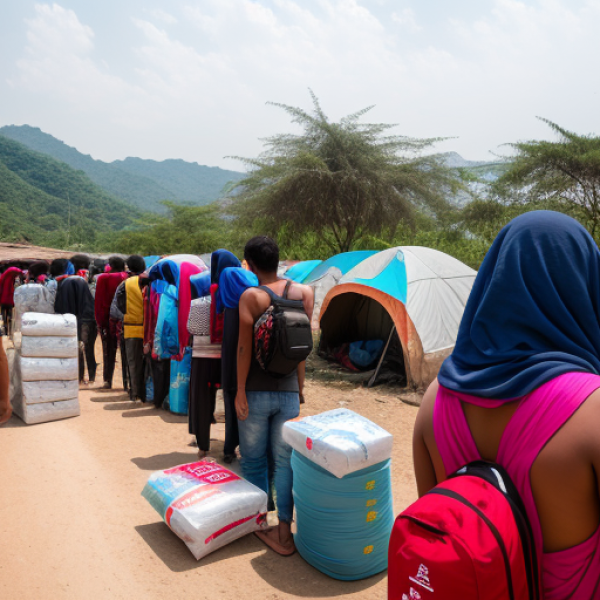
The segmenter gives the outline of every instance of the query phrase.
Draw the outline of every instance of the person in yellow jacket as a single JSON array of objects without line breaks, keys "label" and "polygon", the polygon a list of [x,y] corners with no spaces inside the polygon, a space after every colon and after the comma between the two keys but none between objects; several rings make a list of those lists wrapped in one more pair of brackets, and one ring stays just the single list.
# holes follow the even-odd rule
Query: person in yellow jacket
[{"label": "person in yellow jacket", "polygon": [[127,258],[126,263],[130,277],[120,284],[116,294],[117,307],[123,314],[123,335],[125,343],[125,350],[130,382],[129,392],[131,400],[138,400],[145,401],[145,364],[143,348],[144,322],[143,297],[139,282],[139,275],[145,271],[145,262],[142,256],[134,255]]}]

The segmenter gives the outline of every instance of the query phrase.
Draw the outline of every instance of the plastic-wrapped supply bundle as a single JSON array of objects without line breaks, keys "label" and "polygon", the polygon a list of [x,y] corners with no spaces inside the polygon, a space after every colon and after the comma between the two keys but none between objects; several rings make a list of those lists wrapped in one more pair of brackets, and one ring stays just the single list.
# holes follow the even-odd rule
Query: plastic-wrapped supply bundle
[{"label": "plastic-wrapped supply bundle", "polygon": [[347,475],[340,480],[294,451],[291,462],[294,475],[293,487],[297,525],[295,544],[300,555],[310,564],[330,577],[342,580],[357,580],[369,577],[385,570],[387,566],[389,541],[394,522],[394,517],[389,460]]},{"label": "plastic-wrapped supply bundle", "polygon": [[77,398],[79,391],[78,379],[68,381],[22,381],[22,393],[23,399],[26,404],[35,404],[49,402],[55,402]]},{"label": "plastic-wrapped supply bundle", "polygon": [[313,416],[287,422],[283,429],[283,437],[294,449],[292,456],[293,490],[296,509],[297,529],[295,544],[302,557],[310,564],[325,574],[340,580],[358,580],[377,574],[387,568],[387,550],[394,519],[390,466],[392,436],[374,423],[349,410],[338,409]]},{"label": "plastic-wrapped supply bundle", "polygon": [[20,350],[22,357],[43,358],[77,358],[78,354],[78,341],[76,337],[57,337],[53,336],[41,337],[37,337],[27,335],[22,337]]},{"label": "plastic-wrapped supply bundle", "polygon": [[263,491],[217,463],[202,461],[153,473],[141,493],[161,516],[165,522],[178,537],[184,541],[196,559],[200,558],[241,537],[257,530],[266,528],[267,496]]},{"label": "plastic-wrapped supply bundle", "polygon": [[22,382],[31,381],[66,381],[78,379],[78,358],[72,358],[61,359],[57,358],[32,358],[20,356],[18,357]]},{"label": "plastic-wrapped supply bundle", "polygon": [[39,313],[26,313],[22,316],[21,331],[23,336],[46,336],[69,337],[77,336],[77,321],[75,316],[70,314],[60,315],[54,315]]},{"label": "plastic-wrapped supply bundle", "polygon": [[283,438],[296,451],[339,478],[358,470],[366,468],[391,458],[393,438],[391,434],[369,420],[348,409],[336,409],[316,415],[290,421],[285,424],[283,430]]},{"label": "plastic-wrapped supply bundle", "polygon": [[54,314],[54,296],[46,286],[39,284],[26,284],[15,289],[14,296],[15,318],[15,331],[20,331],[22,316],[26,313],[39,313]]},{"label": "plastic-wrapped supply bundle", "polygon": [[184,355],[181,361],[171,360],[170,373],[169,406],[171,412],[184,415],[188,413],[190,388],[191,368],[192,353],[191,348],[186,348]]},{"label": "plastic-wrapped supply bundle", "polygon": [[15,413],[27,424],[37,424],[81,415],[80,414],[80,408],[78,398],[68,400],[63,400],[55,402],[49,402],[34,404],[27,404],[22,400],[20,406],[18,402],[14,407]]}]

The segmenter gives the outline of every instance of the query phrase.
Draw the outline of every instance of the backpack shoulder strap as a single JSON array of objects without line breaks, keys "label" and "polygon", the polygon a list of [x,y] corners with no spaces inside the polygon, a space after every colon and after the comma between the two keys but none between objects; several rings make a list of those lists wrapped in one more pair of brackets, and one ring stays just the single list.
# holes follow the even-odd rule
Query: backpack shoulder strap
[{"label": "backpack shoulder strap", "polygon": [[284,291],[282,297],[284,299],[288,299],[288,293],[290,288],[292,284],[292,280],[287,280]]},{"label": "backpack shoulder strap", "polygon": [[260,285],[262,286],[257,286],[257,289],[264,291],[268,294],[272,301],[277,298],[278,298],[277,294],[267,286],[265,285]]}]

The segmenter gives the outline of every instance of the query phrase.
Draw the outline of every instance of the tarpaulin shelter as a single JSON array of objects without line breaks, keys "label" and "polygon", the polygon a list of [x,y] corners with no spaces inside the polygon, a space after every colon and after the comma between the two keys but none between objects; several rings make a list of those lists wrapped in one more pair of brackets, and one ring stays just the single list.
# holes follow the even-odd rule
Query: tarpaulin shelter
[{"label": "tarpaulin shelter", "polygon": [[318,328],[319,318],[323,301],[330,289],[339,283],[343,275],[344,275],[364,260],[377,253],[377,251],[366,250],[341,253],[333,256],[326,260],[321,262],[304,278],[303,282],[313,288],[314,295],[313,328]]},{"label": "tarpaulin shelter", "polygon": [[332,348],[346,342],[375,339],[387,340],[394,326],[402,348],[407,384],[414,387],[424,387],[434,379],[444,358],[449,355],[454,346],[459,324],[477,271],[445,253],[429,248],[414,246],[400,246],[374,254],[359,263],[341,278],[339,284],[330,290],[324,300],[320,315],[321,348]]},{"label": "tarpaulin shelter", "polygon": [[288,268],[283,275],[286,278],[298,283],[304,283],[304,281],[318,265],[323,262],[320,260],[308,260],[306,261],[301,261]]}]

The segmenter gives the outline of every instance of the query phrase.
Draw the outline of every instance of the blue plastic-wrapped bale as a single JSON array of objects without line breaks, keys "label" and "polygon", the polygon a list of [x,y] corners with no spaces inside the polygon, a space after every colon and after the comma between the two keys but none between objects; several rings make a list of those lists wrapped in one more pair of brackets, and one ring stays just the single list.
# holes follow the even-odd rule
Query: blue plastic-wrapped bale
[{"label": "blue plastic-wrapped bale", "polygon": [[294,474],[294,498],[296,509],[297,530],[295,541],[298,552],[310,564],[327,575],[339,580],[357,580],[367,578],[387,569],[388,548],[389,540],[394,521],[389,460],[345,476],[339,479],[294,451],[292,457],[292,466]]},{"label": "blue plastic-wrapped bale", "polygon": [[293,489],[296,508],[297,530],[295,541],[298,551],[305,560],[323,573],[340,580],[358,580],[377,574],[387,568],[387,548],[394,521],[390,467],[392,435],[367,419],[347,409],[339,409],[285,423],[283,437],[293,447],[292,464],[294,475]]},{"label": "blue plastic-wrapped bale", "polygon": [[186,348],[184,355],[181,361],[171,360],[170,375],[169,403],[171,412],[184,415],[188,414],[192,353],[191,348]]}]

